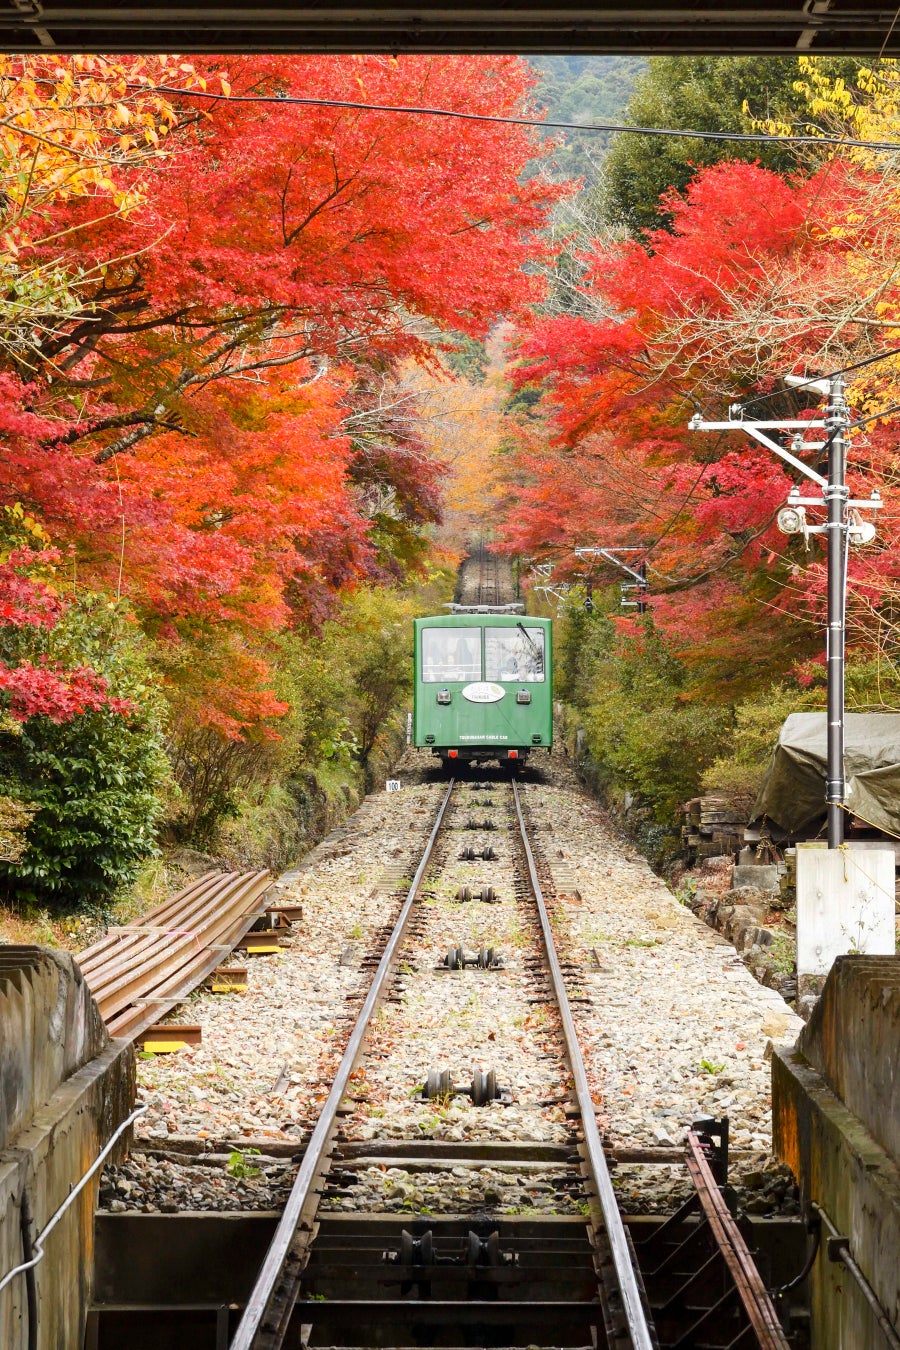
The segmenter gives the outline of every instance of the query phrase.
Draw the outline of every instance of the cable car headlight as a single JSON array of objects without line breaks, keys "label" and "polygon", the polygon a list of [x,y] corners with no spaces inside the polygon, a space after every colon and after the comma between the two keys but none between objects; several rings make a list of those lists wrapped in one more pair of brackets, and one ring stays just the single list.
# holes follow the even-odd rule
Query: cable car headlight
[{"label": "cable car headlight", "polygon": [[519,689],[516,694],[516,700],[517,704],[531,704],[531,693],[527,690]]},{"label": "cable car headlight", "polygon": [[450,690],[446,688],[442,688],[437,692],[436,699],[437,704],[442,705],[449,705],[452,700],[452,695]]}]

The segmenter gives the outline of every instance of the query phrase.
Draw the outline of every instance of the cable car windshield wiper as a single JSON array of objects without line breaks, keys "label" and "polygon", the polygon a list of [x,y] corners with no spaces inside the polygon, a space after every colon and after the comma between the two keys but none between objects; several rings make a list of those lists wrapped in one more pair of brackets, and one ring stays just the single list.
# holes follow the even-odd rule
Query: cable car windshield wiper
[{"label": "cable car windshield wiper", "polygon": [[516,626],[522,633],[534,653],[537,663],[538,670],[542,670],[543,666],[543,649],[537,645],[528,633],[525,627],[521,622],[517,622]]}]

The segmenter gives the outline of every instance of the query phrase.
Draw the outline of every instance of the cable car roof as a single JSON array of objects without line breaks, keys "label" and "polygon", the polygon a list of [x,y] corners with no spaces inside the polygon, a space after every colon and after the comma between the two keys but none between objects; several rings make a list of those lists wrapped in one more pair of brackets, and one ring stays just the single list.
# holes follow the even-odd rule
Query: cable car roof
[{"label": "cable car roof", "polygon": [[516,602],[498,606],[484,605],[465,605],[454,603],[446,604],[442,607],[454,614],[479,614],[496,615],[524,613],[525,607],[523,603]]}]

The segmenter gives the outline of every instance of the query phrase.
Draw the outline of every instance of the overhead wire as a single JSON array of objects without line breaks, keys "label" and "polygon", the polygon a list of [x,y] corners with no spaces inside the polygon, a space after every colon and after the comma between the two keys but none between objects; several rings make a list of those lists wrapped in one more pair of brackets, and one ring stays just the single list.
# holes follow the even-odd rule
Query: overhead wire
[{"label": "overhead wire", "polygon": [[844,429],[850,431],[865,425],[870,422],[874,421],[887,416],[896,411],[900,411],[900,403],[895,403],[882,410],[875,412],[848,424]]},{"label": "overhead wire", "polygon": [[[900,151],[900,143],[869,141],[838,136],[707,131],[694,128],[662,128],[613,123],[577,123],[531,117],[466,112],[461,110],[419,105],[374,104],[353,100],[299,96],[280,92],[272,95],[217,93],[206,90],[182,88],[162,84],[154,88],[161,93],[216,102],[339,108],[349,110],[442,117],[460,120],[581,132],[603,132],[743,143],[779,143],[861,148],[890,152]],[[899,348],[835,370],[832,375],[853,371],[900,352]],[[784,391],[776,391],[770,394],[757,396],[745,402],[755,403],[779,396]],[[813,378],[793,388],[803,388],[826,376]],[[144,87],[135,82],[129,82],[130,89]],[[900,15],[899,6],[888,34]]]},{"label": "overhead wire", "polygon": [[[587,133],[611,133],[735,143],[760,143],[858,148],[890,153],[900,152],[900,144],[836,136],[708,131],[698,129],[651,127],[614,123],[579,123],[530,117],[475,113],[460,110],[419,105],[374,104],[355,100],[318,98],[279,93],[274,95],[217,94],[213,92],[159,85],[157,91],[171,95],[224,103],[242,103],[332,108],[354,111],[437,117],[492,124],[526,126],[540,129]],[[834,370],[830,375],[814,377],[792,388],[799,389],[811,386],[821,379],[858,370],[900,353],[900,347]],[[652,552],[670,531],[692,498],[709,466],[707,461],[680,506],[656,540],[648,546],[646,553]],[[782,396],[784,391],[780,390],[746,400],[742,407]],[[852,424],[857,427],[897,409],[900,404]]]},{"label": "overhead wire", "polygon": [[422,105],[375,104],[353,100],[308,97],[278,93],[273,95],[220,93],[156,84],[154,91],[170,95],[231,104],[242,103],[333,108],[358,111],[438,117],[495,124],[526,126],[542,129],[578,132],[628,134],[711,141],[829,146],[867,149],[889,153],[900,153],[900,143],[873,141],[835,136],[816,135],[728,132],[642,126],[614,123],[578,123],[530,117],[480,113]]},{"label": "overhead wire", "polygon": [[[894,151],[900,150],[900,144],[860,140],[839,137],[719,132],[685,129],[635,126],[613,123],[575,123],[544,119],[476,113],[419,105],[372,104],[354,100],[316,98],[279,93],[273,95],[219,94],[208,91],[161,85],[156,87],[159,92],[217,102],[330,107],[350,110],[443,117],[461,120],[582,132],[607,132],[732,142],[814,144]],[[851,372],[900,353],[900,347],[840,368],[825,376],[814,377],[793,389],[811,386],[818,379]],[[745,400],[748,405],[782,396],[783,390]]]},{"label": "overhead wire", "polygon": [[[857,362],[841,367],[822,375],[812,377],[800,384],[789,386],[793,390],[797,390],[810,387],[824,379],[831,379],[838,375],[845,374],[864,368],[896,355],[900,355],[900,348],[894,348]],[[756,395],[739,402],[742,408],[783,396],[786,390],[780,389],[766,394]]]}]

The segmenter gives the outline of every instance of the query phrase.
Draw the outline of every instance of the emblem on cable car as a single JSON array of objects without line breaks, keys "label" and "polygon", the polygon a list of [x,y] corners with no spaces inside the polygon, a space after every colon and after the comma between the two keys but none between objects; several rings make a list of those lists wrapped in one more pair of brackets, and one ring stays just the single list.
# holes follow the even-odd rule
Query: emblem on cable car
[{"label": "emblem on cable car", "polygon": [[506,692],[501,685],[490,682],[476,682],[465,686],[461,692],[464,698],[474,703],[494,703],[504,698]]}]

